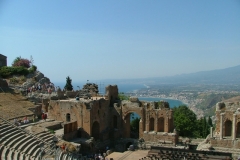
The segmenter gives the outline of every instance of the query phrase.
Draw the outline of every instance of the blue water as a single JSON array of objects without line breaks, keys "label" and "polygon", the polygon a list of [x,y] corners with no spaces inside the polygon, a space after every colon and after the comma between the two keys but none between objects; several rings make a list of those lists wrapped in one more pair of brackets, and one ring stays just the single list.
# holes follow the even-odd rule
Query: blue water
[{"label": "blue water", "polygon": [[184,105],[184,103],[178,100],[170,99],[161,98],[147,97],[138,97],[139,100],[152,102],[156,101],[154,102],[163,101],[161,100],[168,102],[170,106],[170,108],[177,107],[181,105]]},{"label": "blue water", "polygon": [[118,91],[120,92],[129,93],[127,92],[132,92],[136,91],[140,89],[147,88],[142,84],[117,84],[118,86]]},{"label": "blue water", "polygon": [[[170,99],[161,98],[151,97],[138,97],[139,100],[142,101],[154,102],[163,101],[161,100],[168,102],[170,106],[170,108],[177,107],[181,105],[184,105],[184,103],[178,100]],[[138,114],[134,113],[133,113],[130,120],[132,121],[132,120],[136,118],[140,118],[140,116]]]}]

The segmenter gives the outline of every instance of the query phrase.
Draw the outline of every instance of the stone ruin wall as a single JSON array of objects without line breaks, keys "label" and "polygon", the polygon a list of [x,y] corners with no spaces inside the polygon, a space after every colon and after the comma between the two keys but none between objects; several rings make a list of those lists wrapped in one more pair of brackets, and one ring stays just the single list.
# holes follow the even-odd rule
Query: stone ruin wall
[{"label": "stone ruin wall", "polygon": [[[106,99],[102,98],[98,100],[88,99],[79,100],[79,101],[75,99],[71,100],[51,100],[48,109],[48,114],[50,119],[54,119],[60,121],[64,121],[66,124],[66,118],[67,114],[71,114],[71,122],[76,121],[78,128],[82,128],[82,136],[87,138],[91,137],[94,131],[94,127],[92,126],[96,123],[99,124],[100,131],[99,132],[100,138],[103,140],[114,138],[116,139],[122,137],[129,138],[130,134],[130,117],[131,113],[135,112],[141,117],[140,124],[139,134],[140,138],[145,138],[149,140],[158,139],[164,138],[164,141],[170,142],[171,141],[174,145],[177,141],[177,136],[172,134],[167,134],[173,131],[173,125],[172,110],[166,106],[156,109],[156,103],[141,102],[135,98],[131,98],[130,101],[118,101],[118,90],[117,86],[113,86],[109,85],[106,89]],[[148,139],[149,132],[152,132],[153,130],[154,134],[151,134]],[[151,122],[150,118],[154,118],[154,122]],[[149,128],[150,124],[154,129],[152,130]],[[160,120],[165,121],[160,123]]]},{"label": "stone ruin wall", "polygon": [[214,147],[230,148],[234,148],[239,149],[240,147],[240,141],[234,141],[230,139],[220,139],[222,140],[218,139],[210,139],[210,144]]},{"label": "stone ruin wall", "polygon": [[[218,137],[220,136],[221,121],[221,117],[222,115],[222,120],[223,124],[228,120],[230,120],[232,123],[234,119],[234,114],[236,117],[236,123],[235,128],[238,123],[239,121],[240,123],[240,103],[238,102],[234,103],[230,102],[223,103],[225,102],[220,102],[216,104],[216,110],[215,114],[216,118],[216,123],[215,136]],[[225,129],[225,128],[224,124],[223,127],[223,133]]]},{"label": "stone ruin wall", "polygon": [[113,101],[117,99],[118,99],[118,89],[117,85],[109,85],[105,88],[105,92],[106,98],[110,100],[111,101],[112,100]]},{"label": "stone ruin wall", "polygon": [[154,142],[158,144],[167,145],[165,144],[170,145],[171,145],[175,146],[178,141],[178,135],[175,133],[160,133],[152,132],[154,133],[144,132],[143,137],[144,140],[150,142]]},{"label": "stone ruin wall", "polygon": [[[174,128],[173,127],[173,112],[166,103],[162,102],[163,105],[159,108],[155,109],[156,107],[160,107],[154,102],[150,102],[152,103],[147,102],[139,101],[135,99],[130,99],[130,101],[122,101],[122,110],[124,121],[124,125],[129,126],[128,121],[129,123],[129,114],[132,113],[136,113],[140,116],[139,133],[139,137],[142,138],[146,139],[148,141],[156,141],[154,140],[159,139],[163,138],[163,140],[168,142],[172,144],[176,144],[178,140],[178,136],[175,134],[167,134],[173,132]],[[124,129],[125,133],[126,138],[130,132],[130,128],[126,128]]]},{"label": "stone ruin wall", "polygon": [[212,138],[210,138],[210,142],[213,147],[233,148],[240,148],[240,141],[238,140],[240,137],[240,103],[238,102],[233,103],[231,102],[220,102],[216,104],[216,110],[215,114],[216,118],[215,124],[216,122],[216,127]]},{"label": "stone ruin wall", "polygon": [[87,109],[88,104],[76,101],[60,100],[51,100],[50,103],[48,110],[48,115],[50,119],[54,119],[58,121],[62,121],[66,123],[67,121],[67,114],[70,114],[70,121],[72,122],[77,121],[78,128],[79,127],[80,127],[84,128],[86,132],[90,132],[89,126],[90,126],[89,120],[90,118],[90,110]]}]

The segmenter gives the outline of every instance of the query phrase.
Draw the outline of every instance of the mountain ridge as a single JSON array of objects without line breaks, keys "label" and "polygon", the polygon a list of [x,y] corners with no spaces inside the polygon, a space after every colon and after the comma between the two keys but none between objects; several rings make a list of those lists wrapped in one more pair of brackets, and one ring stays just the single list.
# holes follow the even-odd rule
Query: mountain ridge
[{"label": "mountain ridge", "polygon": [[124,79],[109,79],[101,80],[106,82],[129,83],[139,83],[148,85],[167,84],[190,84],[188,83],[195,84],[240,84],[240,64],[236,66],[230,67],[222,69],[211,70],[207,71],[201,71],[193,73],[174,75],[175,76],[157,77],[144,78]]}]

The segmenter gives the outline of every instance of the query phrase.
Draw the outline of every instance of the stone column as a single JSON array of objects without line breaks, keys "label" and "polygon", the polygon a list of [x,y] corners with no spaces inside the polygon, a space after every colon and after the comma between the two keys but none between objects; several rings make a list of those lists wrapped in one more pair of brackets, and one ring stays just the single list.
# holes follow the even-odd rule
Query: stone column
[{"label": "stone column", "polygon": [[210,137],[213,138],[213,127],[210,127]]},{"label": "stone column", "polygon": [[158,114],[156,112],[154,120],[155,122],[154,126],[155,124],[154,128],[154,131],[157,132],[158,132]]},{"label": "stone column", "polygon": [[223,115],[225,114],[221,113],[220,116],[220,139],[223,139]]},{"label": "stone column", "polygon": [[142,118],[140,118],[139,125],[139,138],[143,138],[143,131],[144,133],[143,128],[143,123]]},{"label": "stone column", "polygon": [[164,132],[169,132],[169,117],[168,114],[166,118],[164,118]]},{"label": "stone column", "polygon": [[149,132],[149,115],[148,114],[150,113],[147,113],[147,117],[145,123],[146,124],[145,131]]},{"label": "stone column", "polygon": [[232,129],[232,140],[236,140],[236,114],[233,114],[233,118]]}]

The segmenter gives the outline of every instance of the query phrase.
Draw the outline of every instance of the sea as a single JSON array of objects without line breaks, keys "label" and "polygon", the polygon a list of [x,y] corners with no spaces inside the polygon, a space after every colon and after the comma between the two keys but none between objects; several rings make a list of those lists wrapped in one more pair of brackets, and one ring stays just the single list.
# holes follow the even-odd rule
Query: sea
[{"label": "sea", "polygon": [[[145,88],[149,88],[149,86],[145,84],[141,84],[125,83],[112,83],[112,85],[116,84],[118,87],[119,94],[121,92],[126,93],[135,92],[138,90]],[[173,99],[162,98],[158,97],[138,97],[139,100],[151,102],[155,102],[163,100],[164,101],[168,102],[170,106],[170,108],[177,107],[181,105],[186,105],[181,101]],[[100,94],[105,94],[105,87],[108,85],[101,83],[95,83],[97,84],[98,84]],[[79,88],[81,89],[85,83],[81,82],[77,83],[72,83],[74,90],[78,90]],[[59,86],[62,90],[64,88],[65,84],[66,83],[54,83],[55,86]],[[132,120],[140,116],[135,113],[133,113],[132,117],[131,115],[131,120]],[[95,82],[88,82],[90,83],[94,83]]]}]

